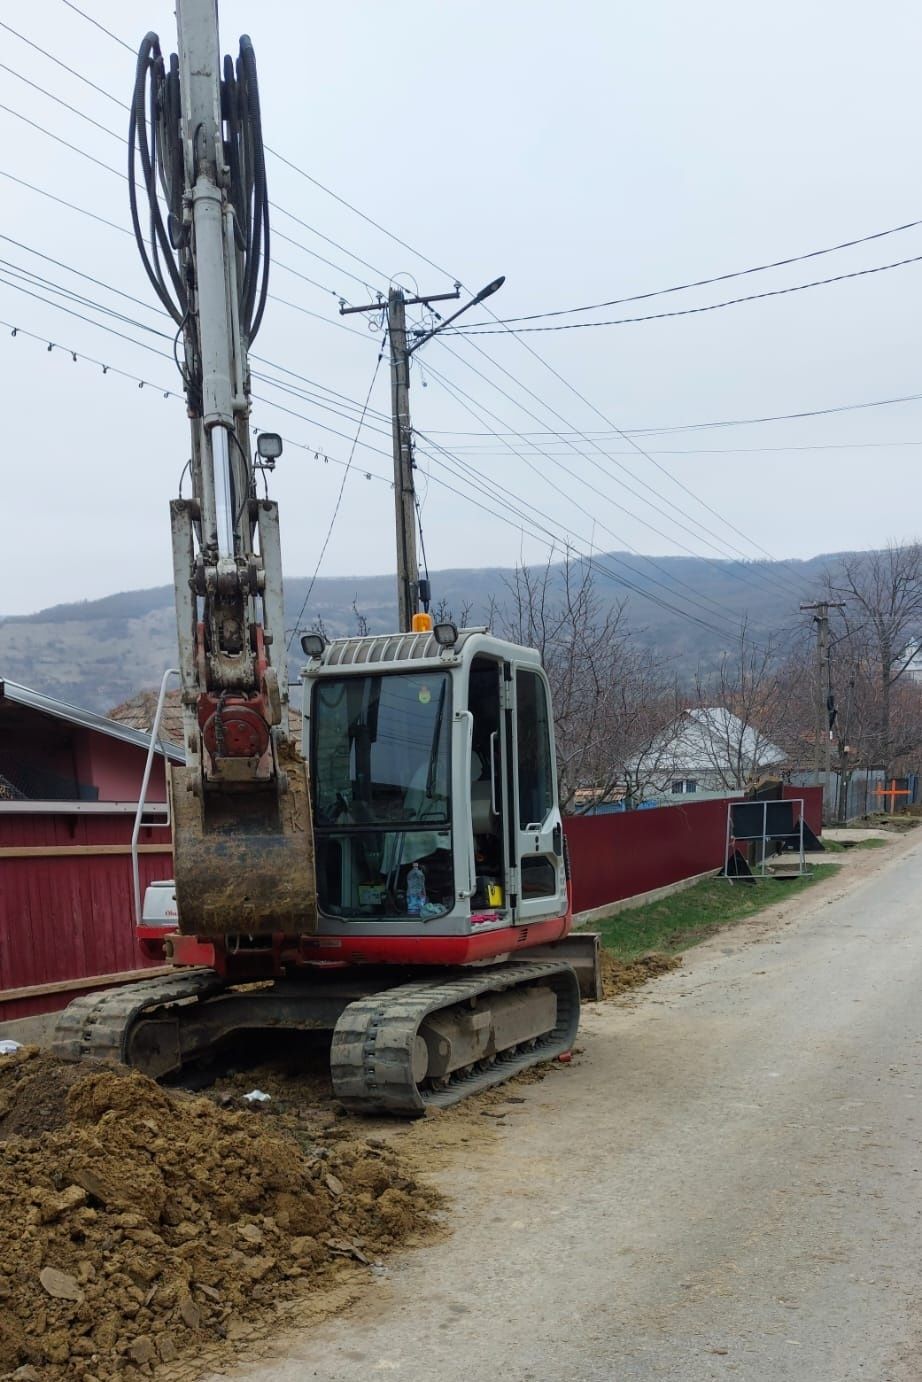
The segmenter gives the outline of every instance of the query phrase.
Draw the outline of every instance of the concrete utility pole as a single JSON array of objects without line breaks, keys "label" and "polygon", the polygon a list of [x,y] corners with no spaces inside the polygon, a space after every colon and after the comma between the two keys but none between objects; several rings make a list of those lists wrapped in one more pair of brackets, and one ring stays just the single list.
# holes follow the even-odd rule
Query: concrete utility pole
[{"label": "concrete utility pole", "polygon": [[[407,298],[400,288],[390,288],[386,305],[391,371],[391,401],[396,537],[398,625],[401,631],[411,631],[419,605],[418,589],[419,577],[416,544],[415,486],[412,435],[409,406],[409,351],[407,345],[406,306],[459,298],[460,290],[449,293]],[[382,301],[358,307],[340,307],[341,315],[381,311],[386,304]]]},{"label": "concrete utility pole", "polygon": [[406,338],[406,298],[398,287],[389,291],[387,315],[391,362],[391,405],[393,425],[393,451],[396,533],[398,614],[399,627],[403,632],[412,629],[412,618],[418,609],[418,587],[419,575],[416,544],[415,481],[413,471],[412,438],[409,409],[409,361]]},{"label": "concrete utility pole", "polygon": [[[472,306],[477,305],[500,288],[505,280],[501,277],[491,283],[461,308],[429,330],[416,330],[412,344],[407,344],[406,307],[459,299],[460,284],[452,292],[407,297],[399,287],[390,288],[386,304],[382,297],[377,302],[360,306],[340,306],[340,315],[386,311],[391,363],[391,393],[397,568],[398,623],[401,631],[412,631],[414,618],[419,608],[419,576],[416,547],[416,506],[412,430],[409,407],[409,365],[411,354]],[[423,600],[428,613],[428,595]]]},{"label": "concrete utility pole", "polygon": [[831,685],[829,647],[829,610],[845,608],[844,602],[821,601],[799,606],[802,612],[814,611],[813,620],[816,630],[816,700],[815,772],[823,788],[824,802],[831,768],[831,739],[829,722]]}]

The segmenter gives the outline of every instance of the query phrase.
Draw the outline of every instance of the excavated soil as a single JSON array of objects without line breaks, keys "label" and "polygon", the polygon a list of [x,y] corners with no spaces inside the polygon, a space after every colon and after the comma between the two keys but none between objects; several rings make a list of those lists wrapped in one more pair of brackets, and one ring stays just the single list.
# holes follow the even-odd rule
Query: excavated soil
[{"label": "excavated soil", "polygon": [[618,960],[609,952],[602,948],[602,977],[604,998],[611,998],[644,984],[656,977],[680,966],[682,962],[682,956],[654,953],[626,962]]},{"label": "excavated soil", "polygon": [[246,1333],[249,1324],[307,1286],[335,1285],[344,1263],[373,1268],[381,1253],[432,1234],[440,1199],[418,1183],[403,1155],[361,1125],[332,1118],[311,1127],[218,1106],[212,1098],[164,1090],[137,1072],[63,1063],[30,1047],[0,1060],[0,1375],[28,1382],[72,1378],[88,1382],[149,1377],[185,1355],[202,1355],[216,1342]]}]

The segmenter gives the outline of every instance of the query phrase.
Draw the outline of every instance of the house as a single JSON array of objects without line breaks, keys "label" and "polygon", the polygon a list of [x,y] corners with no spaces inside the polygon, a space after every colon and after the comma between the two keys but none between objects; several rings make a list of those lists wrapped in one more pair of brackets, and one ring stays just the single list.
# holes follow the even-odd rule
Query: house
[{"label": "house", "polygon": [[[150,739],[142,730],[49,697],[13,682],[0,680],[0,1024],[49,1012],[64,1006],[79,992],[111,982],[111,975],[130,976],[149,963],[135,941],[131,840]],[[163,740],[156,748],[140,840],[140,885],[172,875],[172,850],[166,803],[165,763],[183,761],[182,748]]]},{"label": "house", "polygon": [[672,798],[697,794],[723,794],[740,790],[767,769],[776,769],[788,759],[784,751],[765,737],[754,725],[748,724],[723,706],[685,709],[627,764],[628,785],[637,801],[652,796]]}]

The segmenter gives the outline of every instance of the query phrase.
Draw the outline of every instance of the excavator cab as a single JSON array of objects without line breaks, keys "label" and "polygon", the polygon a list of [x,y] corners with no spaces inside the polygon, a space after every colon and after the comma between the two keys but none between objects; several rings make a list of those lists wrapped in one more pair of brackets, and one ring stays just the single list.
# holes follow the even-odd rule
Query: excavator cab
[{"label": "excavator cab", "polygon": [[482,628],[460,630],[443,623],[431,631],[338,640],[326,645],[317,634],[304,639],[311,658],[304,672],[304,756],[309,761],[316,871],[318,945],[335,939],[348,956],[380,961],[457,962],[508,952],[513,927],[517,944],[559,938],[569,925],[562,824],[557,801],[553,727],[548,686],[537,652],[498,639]]}]

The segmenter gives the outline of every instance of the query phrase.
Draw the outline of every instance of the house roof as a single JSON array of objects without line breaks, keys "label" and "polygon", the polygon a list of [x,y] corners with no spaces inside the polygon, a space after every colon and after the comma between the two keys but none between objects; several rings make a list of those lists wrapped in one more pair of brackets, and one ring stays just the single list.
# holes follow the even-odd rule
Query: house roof
[{"label": "house roof", "polygon": [[[111,709],[108,713],[110,719],[128,727],[149,735],[155,719],[158,697],[158,690],[144,690]],[[160,724],[160,738],[181,749],[183,742],[183,718],[181,694],[178,690],[169,690],[166,694]]]},{"label": "house roof", "polygon": [[[98,732],[146,751],[150,743],[150,734],[130,725],[54,698],[11,681],[0,678],[0,701],[5,700],[85,729]],[[172,761],[184,762],[185,754],[180,746],[162,739],[156,746],[156,751]]]},{"label": "house roof", "polygon": [[[158,695],[157,690],[144,690],[115,707],[108,713],[111,719],[149,735],[155,717]],[[183,741],[183,716],[181,694],[176,688],[166,692],[161,720],[160,737],[181,752]],[[301,711],[289,703],[289,734],[296,742],[300,742],[301,728]]]},{"label": "house roof", "polygon": [[787,761],[788,755],[751,725],[746,725],[724,706],[686,709],[679,718],[660,735],[652,755],[644,755],[647,761],[658,757],[662,772],[698,772],[735,770],[737,753],[750,769],[777,765]]}]

